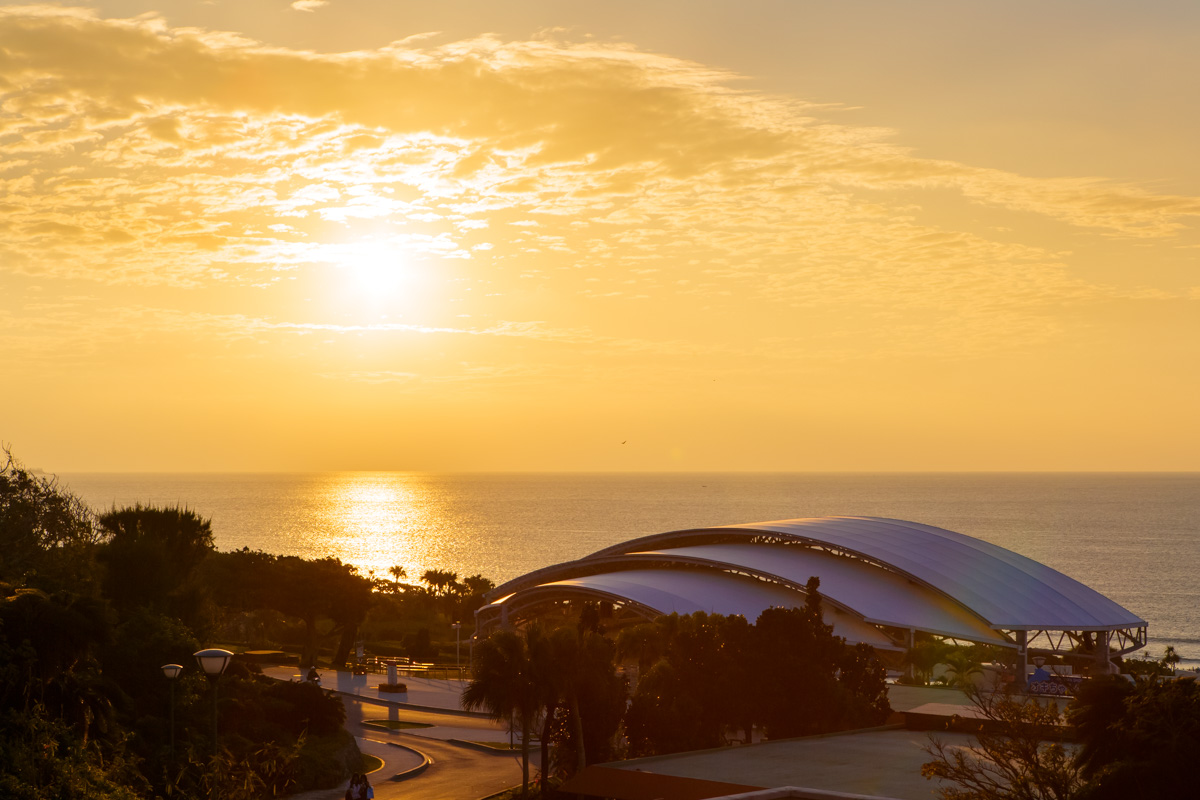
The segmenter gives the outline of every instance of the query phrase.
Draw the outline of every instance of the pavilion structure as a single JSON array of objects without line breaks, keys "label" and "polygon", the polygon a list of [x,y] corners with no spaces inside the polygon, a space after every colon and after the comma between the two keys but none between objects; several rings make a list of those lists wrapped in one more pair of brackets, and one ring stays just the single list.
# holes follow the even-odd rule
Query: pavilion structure
[{"label": "pavilion structure", "polygon": [[825,621],[850,643],[864,642],[881,651],[905,652],[920,633],[959,643],[979,643],[1015,650],[1022,675],[1032,656],[1070,653],[1094,657],[1095,672],[1116,671],[1110,659],[1146,645],[1146,622],[1095,590],[1041,563],[980,539],[920,523],[881,518],[836,516],[691,529],[645,536],[607,548],[583,558],[539,569],[494,588],[487,596],[489,603],[477,612],[477,635],[484,636],[495,628],[565,613],[581,600],[600,601],[612,610],[615,624],[677,613],[741,614],[752,623],[766,608],[803,606],[808,578],[817,576]]}]

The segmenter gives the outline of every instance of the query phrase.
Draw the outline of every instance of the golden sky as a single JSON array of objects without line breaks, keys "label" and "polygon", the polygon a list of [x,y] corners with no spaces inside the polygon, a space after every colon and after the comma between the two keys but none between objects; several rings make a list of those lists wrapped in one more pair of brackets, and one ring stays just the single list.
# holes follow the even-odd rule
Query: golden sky
[{"label": "golden sky", "polygon": [[70,5],[0,5],[0,439],[28,464],[56,471],[354,470],[1200,470],[1200,10],[1193,3],[717,2],[401,2],[397,0],[218,0],[160,3],[125,1]]}]

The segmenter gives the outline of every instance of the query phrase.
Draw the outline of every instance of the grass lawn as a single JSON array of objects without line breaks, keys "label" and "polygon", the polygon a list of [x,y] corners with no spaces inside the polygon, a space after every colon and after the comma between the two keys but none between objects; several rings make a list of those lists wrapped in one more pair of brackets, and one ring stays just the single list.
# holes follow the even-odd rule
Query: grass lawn
[{"label": "grass lawn", "polygon": [[391,720],[377,719],[375,720],[365,720],[363,724],[390,730],[398,730],[416,728],[425,728],[434,727],[430,724],[397,720]]},{"label": "grass lawn", "polygon": [[380,759],[374,756],[366,754],[362,754],[362,758],[360,770],[365,774],[369,774],[379,770],[384,766],[384,762]]},{"label": "grass lawn", "polygon": [[519,752],[521,748],[517,745],[510,746],[509,742],[505,741],[485,741],[467,740],[471,743],[497,750]]}]

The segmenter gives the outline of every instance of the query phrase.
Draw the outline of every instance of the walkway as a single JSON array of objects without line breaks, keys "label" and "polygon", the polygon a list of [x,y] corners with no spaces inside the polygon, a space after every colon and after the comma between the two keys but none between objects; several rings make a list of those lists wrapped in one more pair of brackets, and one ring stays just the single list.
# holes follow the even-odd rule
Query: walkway
[{"label": "walkway", "polygon": [[[461,710],[459,698],[466,682],[462,681],[417,677],[412,678],[400,677],[401,682],[407,685],[409,691],[404,694],[379,693],[378,687],[386,681],[386,675],[375,674],[359,675],[328,670],[321,673],[321,686],[326,689],[367,698],[394,701],[410,707],[414,706],[435,709],[472,716],[483,717],[483,714],[470,714]],[[263,673],[269,677],[284,680],[300,680],[302,677],[294,666],[263,666]]]},{"label": "walkway", "polygon": [[[426,678],[401,679],[410,687],[407,695],[379,694],[377,686],[387,678],[377,675],[357,676],[329,671],[322,673],[322,687],[340,693],[346,709],[346,729],[355,736],[362,752],[381,758],[385,767],[369,776],[378,800],[476,800],[521,783],[520,753],[492,752],[473,748],[464,742],[508,742],[508,727],[479,714],[461,711],[458,701],[464,683]],[[346,784],[334,789],[313,791],[292,796],[291,800],[343,800]],[[367,720],[387,720],[423,724],[431,726],[390,731],[362,724]],[[264,667],[264,675],[281,680],[299,680],[294,667]],[[428,760],[428,766],[417,774],[405,776],[408,771],[419,767]]]}]

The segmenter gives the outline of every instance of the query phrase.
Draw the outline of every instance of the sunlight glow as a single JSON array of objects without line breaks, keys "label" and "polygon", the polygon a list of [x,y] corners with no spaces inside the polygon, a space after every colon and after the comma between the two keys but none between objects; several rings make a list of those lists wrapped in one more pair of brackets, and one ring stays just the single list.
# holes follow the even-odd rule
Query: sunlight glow
[{"label": "sunlight glow", "polygon": [[392,296],[407,283],[408,272],[401,250],[384,242],[368,241],[350,245],[338,256],[337,263],[343,274],[343,279],[350,290],[366,297],[378,298]]},{"label": "sunlight glow", "polygon": [[328,299],[346,313],[388,316],[420,308],[425,300],[424,289],[410,260],[411,254],[408,248],[393,240],[365,239],[359,241],[326,245],[321,248],[320,259],[334,268],[330,273],[331,291]]},{"label": "sunlight glow", "polygon": [[325,509],[331,529],[336,532],[330,539],[351,556],[347,559],[358,566],[364,575],[372,571],[384,578],[390,565],[399,564],[409,569],[410,578],[420,575],[417,569],[426,568],[420,561],[419,549],[414,544],[419,532],[432,522],[420,511],[410,476],[393,476],[375,473],[346,473],[332,476],[325,493],[327,505]]}]

